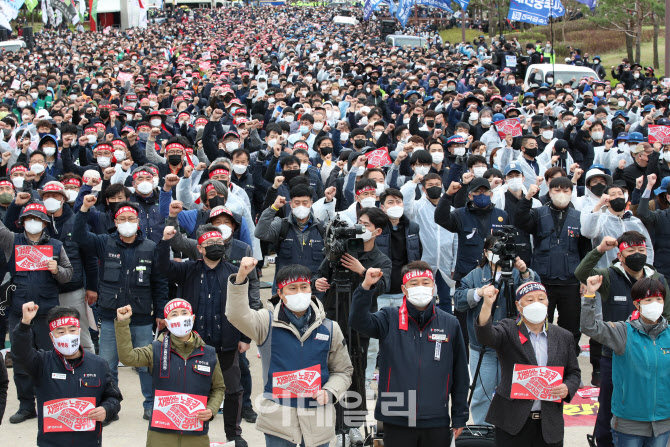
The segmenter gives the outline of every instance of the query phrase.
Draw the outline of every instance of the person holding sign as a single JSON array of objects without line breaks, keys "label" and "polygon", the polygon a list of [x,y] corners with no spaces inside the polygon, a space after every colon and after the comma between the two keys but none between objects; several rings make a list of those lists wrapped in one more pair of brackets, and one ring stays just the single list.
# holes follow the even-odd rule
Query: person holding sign
[{"label": "person holding sign", "polygon": [[[46,318],[48,311],[59,304],[59,286],[70,281],[73,274],[73,269],[61,242],[50,237],[44,229],[49,222],[46,207],[40,202],[32,202],[24,206],[19,217],[19,223],[24,231],[20,233],[13,233],[0,221],[0,246],[8,262],[9,272],[11,276],[11,305],[8,316],[10,331],[10,340],[13,344],[13,330],[20,321],[22,313],[22,304],[33,300],[39,307],[39,311],[31,327],[34,345],[37,349],[52,350]],[[27,372],[19,365],[14,368],[14,379],[20,404],[19,409],[10,419],[10,423],[20,423],[37,416],[35,409],[33,384]]]},{"label": "person holding sign", "polygon": [[[548,298],[545,287],[537,282],[528,282],[519,287],[516,292],[516,308],[521,317],[516,320],[508,317],[494,326],[491,320],[492,309],[499,292],[484,295],[484,301],[475,326],[475,331],[478,341],[483,345],[495,349],[500,363],[501,377],[485,421],[496,427],[496,447],[530,446],[537,447],[559,447],[563,445],[564,430],[563,411],[563,402],[569,402],[579,388],[581,373],[578,363],[572,333],[547,321]],[[524,383],[531,375],[535,379],[532,383],[539,397],[513,397],[512,390],[518,382]],[[555,375],[562,369],[562,384]]]},{"label": "person holding sign", "polygon": [[300,444],[312,447],[326,447],[335,435],[335,416],[334,403],[342,397],[349,387],[354,370],[338,323],[326,318],[323,306],[312,293],[310,270],[305,266],[294,264],[283,267],[276,275],[278,293],[271,298],[262,310],[252,310],[249,305],[247,275],[256,268],[257,260],[246,256],[241,262],[238,273],[230,276],[227,283],[226,317],[232,324],[258,344],[265,374],[263,399],[260,405],[257,428],[265,434],[267,447],[285,447]]},{"label": "person holding sign", "polygon": [[48,323],[48,336],[55,350],[35,349],[32,326],[43,311],[39,305],[31,301],[22,305],[22,316],[20,322],[13,330],[12,355],[15,362],[15,368],[19,366],[29,374],[34,384],[37,398],[38,426],[37,445],[55,447],[78,445],[83,446],[100,446],[102,439],[102,421],[117,414],[120,410],[121,394],[113,379],[107,362],[100,357],[82,349],[80,345],[80,331],[88,331],[87,327],[80,327],[79,312],[74,308],[57,306],[50,309],[45,319]]},{"label": "person holding sign", "polygon": [[355,290],[348,321],[352,328],[367,336],[379,339],[379,383],[384,385],[379,394],[375,411],[375,419],[384,423],[384,446],[392,447],[448,446],[453,435],[456,439],[460,435],[468,420],[467,392],[469,383],[468,362],[462,333],[457,318],[436,306],[435,300],[435,283],[433,271],[428,264],[422,261],[414,261],[404,266],[401,271],[403,300],[400,306],[386,307],[375,313],[370,313],[371,301],[378,295],[377,284],[383,275],[382,269],[372,268],[366,270],[364,282]]},{"label": "person holding sign", "polygon": [[581,312],[581,325],[583,333],[612,349],[612,379],[615,384],[611,401],[612,418],[611,423],[614,446],[666,447],[670,438],[670,409],[667,398],[670,387],[670,377],[667,373],[670,368],[670,334],[667,320],[662,315],[664,309],[666,286],[656,278],[646,277],[638,280],[630,289],[635,310],[626,321],[603,321],[596,317],[596,294],[603,281],[603,275],[588,276]]},{"label": "person holding sign", "polygon": [[148,346],[133,348],[130,321],[133,311],[130,305],[118,308],[115,329],[119,359],[124,365],[136,367],[148,367],[151,372],[155,395],[151,420],[147,435],[146,447],[209,447],[208,425],[217,413],[224,396],[225,387],[215,348],[205,344],[199,334],[193,331],[195,316],[191,304],[185,300],[177,298],[168,302],[164,309],[164,316],[169,333],[160,335],[157,340]]}]

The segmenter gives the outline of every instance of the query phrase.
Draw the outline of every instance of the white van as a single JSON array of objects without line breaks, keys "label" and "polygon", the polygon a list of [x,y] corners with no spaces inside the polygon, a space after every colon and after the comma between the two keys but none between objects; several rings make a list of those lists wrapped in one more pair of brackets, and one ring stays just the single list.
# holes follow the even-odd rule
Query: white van
[{"label": "white van", "polygon": [[543,82],[546,82],[547,75],[553,73],[554,75],[554,83],[559,80],[564,84],[571,83],[573,78],[578,81],[584,77],[592,77],[596,79],[601,80],[598,76],[595,71],[587,67],[562,64],[533,64],[528,67],[524,81],[524,87],[528,87],[529,83],[534,83],[529,81],[534,70],[538,70],[542,78]]},{"label": "white van", "polygon": [[22,40],[12,40],[4,41],[0,42],[0,49],[5,50],[3,51],[15,52],[21,49],[26,47],[26,43]]},{"label": "white van", "polygon": [[407,46],[412,47],[427,47],[427,39],[422,37],[405,35],[388,35],[385,40],[387,45],[397,47],[403,47]]},{"label": "white van", "polygon": [[335,16],[333,19],[333,23],[340,25],[348,25],[355,26],[359,24],[359,22],[356,18],[347,16]]}]

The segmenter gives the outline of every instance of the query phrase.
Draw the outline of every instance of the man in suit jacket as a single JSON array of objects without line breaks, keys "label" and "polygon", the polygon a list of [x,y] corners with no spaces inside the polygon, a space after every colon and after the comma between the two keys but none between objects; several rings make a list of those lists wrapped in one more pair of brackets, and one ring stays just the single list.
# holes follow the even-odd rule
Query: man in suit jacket
[{"label": "man in suit jacket", "polygon": [[[569,331],[547,322],[548,299],[544,285],[532,281],[519,287],[516,292],[517,307],[520,317],[516,320],[507,317],[494,327],[491,321],[492,308],[499,291],[494,289],[485,294],[484,301],[475,329],[478,340],[484,345],[496,349],[502,375],[485,421],[496,427],[496,447],[518,446],[547,447],[559,447],[563,445],[564,428],[562,402],[569,402],[579,388],[581,373],[578,364],[572,335]],[[510,398],[514,364],[564,367],[563,383],[551,389],[551,395],[563,399],[557,402],[515,399]]]}]

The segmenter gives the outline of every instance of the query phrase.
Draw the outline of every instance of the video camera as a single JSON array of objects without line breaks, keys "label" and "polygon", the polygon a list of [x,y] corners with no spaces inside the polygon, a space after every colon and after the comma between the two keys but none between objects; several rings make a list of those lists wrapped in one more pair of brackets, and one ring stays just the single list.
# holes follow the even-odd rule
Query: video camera
[{"label": "video camera", "polygon": [[335,218],[326,226],[324,240],[324,256],[332,263],[338,263],[344,253],[357,253],[363,251],[363,240],[357,237],[357,235],[365,233],[365,228],[359,224],[351,226],[347,221],[342,219],[338,213]]},{"label": "video camera", "polygon": [[501,268],[501,273],[504,275],[511,275],[516,259],[520,250],[524,248],[527,244],[523,243],[516,243],[516,237],[519,231],[512,225],[504,225],[497,228],[500,228],[492,233],[497,239],[493,246],[491,248],[491,252],[498,255],[500,259],[498,263]]}]

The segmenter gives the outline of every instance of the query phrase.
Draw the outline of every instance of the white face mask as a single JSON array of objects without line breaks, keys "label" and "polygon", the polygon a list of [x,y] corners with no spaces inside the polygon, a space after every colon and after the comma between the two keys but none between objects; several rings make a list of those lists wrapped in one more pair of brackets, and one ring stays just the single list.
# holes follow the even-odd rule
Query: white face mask
[{"label": "white face mask", "polygon": [[385,191],[386,187],[387,186],[383,183],[378,183],[376,187],[376,196],[378,197]]},{"label": "white face mask", "polygon": [[154,185],[153,186],[153,181],[143,181],[137,185],[137,191],[141,194],[145,195],[149,194],[153,191]]},{"label": "white face mask", "polygon": [[361,207],[364,208],[375,207],[376,199],[375,197],[367,197],[360,200]]},{"label": "white face mask", "polygon": [[33,235],[41,233],[43,229],[43,222],[36,220],[28,220],[30,221],[25,221],[24,226],[26,232]]},{"label": "white face mask", "polygon": [[53,337],[52,342],[56,350],[60,353],[65,356],[70,356],[77,352],[79,348],[80,344],[80,334],[66,334],[60,337]]},{"label": "white face mask", "polygon": [[151,126],[156,128],[161,126],[162,121],[159,119],[151,119],[150,122]]},{"label": "white face mask", "polygon": [[111,162],[111,157],[104,157],[100,156],[98,157],[97,158],[97,162],[100,167],[105,168],[110,166]]},{"label": "white face mask", "polygon": [[386,213],[390,219],[398,219],[403,216],[404,210],[403,206],[393,206],[386,209]]},{"label": "white face mask", "polygon": [[666,162],[670,162],[670,151],[667,151],[663,152],[663,158]]},{"label": "white face mask", "polygon": [[315,122],[313,125],[313,129],[317,131],[318,131],[322,130],[324,126],[323,122]]},{"label": "white face mask", "polygon": [[551,130],[547,130],[542,132],[542,137],[547,140],[551,140],[553,138],[554,132]]},{"label": "white face mask", "polygon": [[118,225],[117,228],[120,235],[126,237],[130,237],[136,234],[138,229],[138,223],[136,222],[125,222]]},{"label": "white face mask", "polygon": [[492,122],[492,118],[488,117],[483,117],[481,120],[481,124],[484,126],[489,126]]},{"label": "white face mask", "polygon": [[659,319],[662,314],[664,307],[662,303],[657,301],[647,304],[642,304],[640,307],[640,312],[642,316],[648,320],[655,322]]},{"label": "white face mask", "polygon": [[78,191],[74,190],[65,190],[66,193],[68,197],[68,203],[73,203],[76,199],[78,195]]},{"label": "white face mask", "polygon": [[12,179],[12,183],[14,184],[15,188],[22,188],[22,187],[24,183],[24,177],[16,177]]},{"label": "white face mask", "polygon": [[303,174],[308,171],[309,165],[308,163],[301,163],[300,166],[300,173]]},{"label": "white face mask", "polygon": [[429,173],[430,167],[426,166],[417,166],[414,168],[414,172],[418,175],[420,175],[424,176],[428,174]]},{"label": "white face mask", "polygon": [[53,198],[49,198],[44,201],[44,204],[46,208],[49,213],[53,213],[57,211],[61,208],[61,201],[57,199]]},{"label": "white face mask", "polygon": [[552,203],[557,207],[562,209],[566,207],[567,207],[571,200],[571,195],[566,193],[558,193],[551,196]]},{"label": "white face mask", "polygon": [[308,126],[306,125],[301,125],[299,128],[300,133],[304,135],[310,132],[310,130]]},{"label": "white face mask", "polygon": [[604,132],[600,131],[596,131],[591,133],[591,135],[594,140],[602,140],[604,136]]},{"label": "white face mask", "polygon": [[441,163],[444,159],[444,153],[442,152],[433,152],[435,153],[431,153],[433,164],[437,164]]},{"label": "white face mask", "polygon": [[473,173],[475,177],[475,178],[479,178],[483,177],[484,173],[487,171],[488,167],[473,167]]},{"label": "white face mask", "polygon": [[369,241],[372,237],[372,233],[367,229],[364,230],[366,231],[362,234],[357,234],[357,236],[356,237],[361,239],[365,242]]},{"label": "white face mask", "polygon": [[232,228],[227,225],[223,224],[216,227],[221,231],[223,240],[226,241],[231,237],[232,233]]},{"label": "white face mask", "polygon": [[523,182],[522,178],[520,177],[514,177],[516,178],[511,178],[507,181],[508,189],[511,191],[518,191],[522,188]]},{"label": "white face mask", "polygon": [[30,167],[30,171],[31,171],[39,175],[39,174],[43,173],[45,169],[44,165],[40,164],[35,164],[31,166]]},{"label": "white face mask", "polygon": [[239,143],[235,142],[229,142],[225,144],[226,151],[231,152],[238,149],[239,147]]},{"label": "white face mask", "polygon": [[500,258],[498,254],[495,254],[491,252],[488,252],[487,254],[487,258],[490,263],[494,265],[497,264]]},{"label": "white face mask", "polygon": [[533,324],[538,324],[546,320],[548,310],[547,305],[540,302],[535,302],[522,308],[522,314],[525,319],[529,322]]},{"label": "white face mask", "polygon": [[617,103],[619,107],[623,107],[627,104],[626,103],[625,101],[618,101],[618,103]]},{"label": "white face mask", "polygon": [[407,297],[408,301],[416,307],[421,308],[426,307],[431,301],[433,297],[433,288],[424,286],[415,286],[407,289]]},{"label": "white face mask", "polygon": [[28,105],[26,101],[19,101],[17,104],[18,108],[24,108]]},{"label": "white face mask", "polygon": [[245,165],[237,164],[233,164],[232,166],[233,170],[237,175],[241,175],[245,173],[247,169],[247,166]]},{"label": "white face mask", "polygon": [[56,151],[56,148],[54,147],[44,147],[42,148],[46,156],[50,157],[54,155]]},{"label": "white face mask", "polygon": [[284,120],[288,123],[290,124],[291,123],[294,121],[294,116],[292,115],[286,115],[288,116],[284,116]]},{"label": "white face mask", "polygon": [[292,208],[292,212],[296,218],[301,220],[305,219],[309,216],[311,208],[309,207],[301,206],[297,206],[299,207]]},{"label": "white face mask", "polygon": [[183,337],[189,334],[193,329],[193,317],[189,315],[181,315],[183,316],[178,316],[171,319],[167,319],[166,322],[168,330],[174,335],[178,337]]},{"label": "white face mask", "polygon": [[275,138],[276,139],[271,139],[267,141],[268,148],[270,148],[271,149],[275,147],[277,143],[277,139]]},{"label": "white face mask", "polygon": [[94,144],[97,140],[97,138],[95,134],[89,134],[88,136],[87,134],[88,143],[90,144]]},{"label": "white face mask", "polygon": [[465,154],[465,148],[463,147],[456,147],[458,148],[454,148],[453,152],[455,156],[464,156]]},{"label": "white face mask", "polygon": [[286,307],[293,312],[297,312],[297,313],[305,311],[309,307],[311,300],[311,293],[297,293],[292,295],[285,295],[286,301]]},{"label": "white face mask", "polygon": [[349,133],[347,132],[342,132],[340,135],[340,141],[345,142],[349,139]]},{"label": "white face mask", "polygon": [[114,157],[118,163],[124,160],[125,158],[125,152],[122,150],[118,150],[114,151]]},{"label": "white face mask", "polygon": [[475,112],[474,113],[470,113],[469,121],[475,121],[479,119],[479,113]]},{"label": "white face mask", "polygon": [[378,132],[374,132],[374,136],[375,140],[378,140],[381,136],[383,132],[381,131],[376,131]]}]

